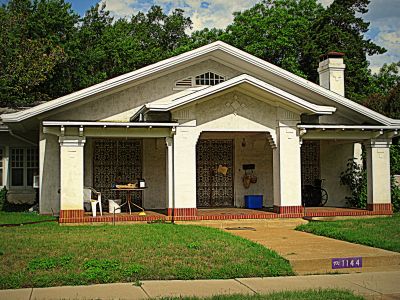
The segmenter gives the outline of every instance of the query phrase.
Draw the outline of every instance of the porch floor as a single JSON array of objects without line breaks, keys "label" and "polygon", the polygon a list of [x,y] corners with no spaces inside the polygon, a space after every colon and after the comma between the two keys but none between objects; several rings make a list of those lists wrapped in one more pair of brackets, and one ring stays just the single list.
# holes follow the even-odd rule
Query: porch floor
[{"label": "porch floor", "polygon": [[113,213],[103,212],[103,217],[98,214],[94,218],[90,212],[86,212],[83,219],[78,220],[74,219],[69,223],[102,223],[123,222],[132,222],[130,221],[141,222],[170,221],[173,219],[179,221],[218,220],[241,219],[266,219],[287,218],[320,217],[351,216],[383,215],[387,215],[387,212],[372,211],[361,209],[344,208],[334,207],[306,207],[304,213],[286,215],[273,212],[272,209],[263,209],[227,208],[217,208],[197,209],[197,216],[168,216],[165,211],[146,210],[146,216],[140,216],[138,211],[131,214],[124,212],[115,214],[115,219]]}]

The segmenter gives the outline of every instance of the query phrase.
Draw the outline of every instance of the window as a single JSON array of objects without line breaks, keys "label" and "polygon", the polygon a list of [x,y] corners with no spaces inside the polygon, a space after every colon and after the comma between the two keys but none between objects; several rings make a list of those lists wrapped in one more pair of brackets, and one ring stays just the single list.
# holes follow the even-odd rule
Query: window
[{"label": "window", "polygon": [[215,85],[224,82],[226,78],[220,75],[216,74],[212,72],[207,72],[194,77],[189,77],[179,80],[175,82],[175,87],[179,89],[183,89],[192,87],[208,85],[214,86]]},{"label": "window", "polygon": [[3,150],[4,149],[0,148],[0,187],[4,185],[3,180]]},{"label": "window", "polygon": [[11,148],[11,186],[18,187],[33,187],[33,176],[38,173],[38,152],[36,148]]},{"label": "window", "polygon": [[221,83],[225,81],[225,78],[221,76],[211,72],[209,72],[196,76],[195,81],[196,85],[211,85],[213,86],[217,84]]}]

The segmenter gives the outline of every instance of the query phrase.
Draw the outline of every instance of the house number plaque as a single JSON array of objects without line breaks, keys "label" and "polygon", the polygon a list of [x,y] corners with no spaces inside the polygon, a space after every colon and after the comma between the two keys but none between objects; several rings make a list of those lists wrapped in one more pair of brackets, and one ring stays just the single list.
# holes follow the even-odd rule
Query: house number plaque
[{"label": "house number plaque", "polygon": [[349,258],[333,258],[332,261],[332,269],[354,268],[362,268],[362,257],[351,257]]}]

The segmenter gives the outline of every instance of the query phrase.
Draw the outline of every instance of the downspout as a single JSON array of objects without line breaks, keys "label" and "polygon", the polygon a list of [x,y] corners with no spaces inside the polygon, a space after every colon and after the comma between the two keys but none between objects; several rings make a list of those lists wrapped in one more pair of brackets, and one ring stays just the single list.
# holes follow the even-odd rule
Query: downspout
[{"label": "downspout", "polygon": [[37,144],[29,140],[14,133],[13,133],[11,129],[7,130],[9,131],[10,135],[29,144],[34,146],[38,146]]}]

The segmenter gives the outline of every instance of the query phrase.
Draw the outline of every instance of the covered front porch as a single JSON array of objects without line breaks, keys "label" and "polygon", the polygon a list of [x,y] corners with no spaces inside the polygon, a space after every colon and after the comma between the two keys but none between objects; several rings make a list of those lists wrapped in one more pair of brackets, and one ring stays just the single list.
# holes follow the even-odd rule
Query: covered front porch
[{"label": "covered front porch", "polygon": [[[340,134],[341,140],[334,139],[337,129],[327,127],[330,130],[300,126],[278,130],[278,140],[268,131],[200,131],[195,134],[175,129],[176,123],[139,123],[65,122],[43,122],[44,127],[43,134],[46,138],[40,148],[41,162],[49,163],[54,162],[54,152],[59,152],[59,165],[41,166],[41,195],[54,192],[54,181],[59,173],[59,187],[60,223],[85,223],[142,221],[146,222],[167,221],[292,218],[334,216],[388,215],[392,213],[387,191],[381,184],[386,185],[384,178],[388,175],[388,131],[378,140],[371,138],[376,135],[375,131],[368,131],[352,128],[348,135]],[[369,178],[369,205],[367,210],[346,208],[343,189],[339,182],[339,175],[348,158],[354,157],[356,147],[355,141],[363,141],[367,146],[367,166]],[[148,186],[144,191],[133,191],[132,202],[144,208],[146,215],[142,216],[137,212],[127,213],[126,206],[124,211],[118,214],[108,213],[107,200],[120,199],[127,202],[125,190],[115,191],[112,185],[119,181],[123,183],[132,182],[138,178],[145,178]],[[304,207],[301,197],[301,182],[314,176],[327,178],[330,197],[326,207]],[[91,212],[85,212],[82,199],[84,186],[90,186],[102,192],[103,215],[92,216]],[[313,148],[318,147],[318,172],[308,174],[306,154]],[[244,202],[245,194],[260,194],[264,196],[260,209],[248,209]],[[251,174],[255,171],[257,183],[246,187],[245,178],[249,164]],[[224,174],[217,171],[220,166],[226,169]],[[307,145],[307,141],[320,141]],[[301,147],[307,151],[300,151]],[[387,202],[378,202],[382,199]]]}]

